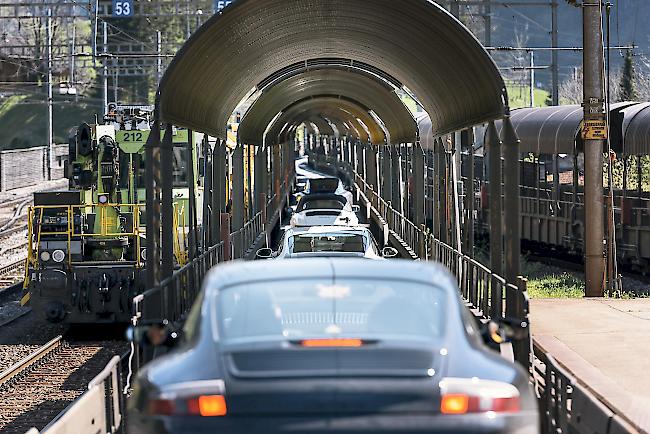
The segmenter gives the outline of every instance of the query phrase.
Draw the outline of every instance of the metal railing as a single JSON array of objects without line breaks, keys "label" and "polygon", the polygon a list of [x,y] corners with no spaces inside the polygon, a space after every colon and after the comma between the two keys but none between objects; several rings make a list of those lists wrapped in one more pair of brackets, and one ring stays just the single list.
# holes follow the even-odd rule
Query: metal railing
[{"label": "metal railing", "polygon": [[232,249],[232,259],[241,259],[247,257],[250,249],[254,247],[259,236],[260,236],[265,232],[266,224],[265,217],[264,219],[265,212],[261,211],[245,224],[243,228],[230,234]]},{"label": "metal railing", "polygon": [[[126,396],[122,393],[125,380],[125,364],[127,360],[127,355],[113,357],[102,371],[89,382],[87,390],[60,413],[45,427],[41,430],[40,434],[95,433],[117,434],[125,432]],[[32,428],[25,434],[39,434],[36,428]]]},{"label": "metal railing", "polygon": [[133,325],[137,325],[142,318],[166,320],[173,324],[182,320],[194,301],[199,291],[205,276],[212,267],[224,261],[224,243],[220,242],[178,270],[171,276],[163,281],[156,287],[152,288],[133,298]]}]

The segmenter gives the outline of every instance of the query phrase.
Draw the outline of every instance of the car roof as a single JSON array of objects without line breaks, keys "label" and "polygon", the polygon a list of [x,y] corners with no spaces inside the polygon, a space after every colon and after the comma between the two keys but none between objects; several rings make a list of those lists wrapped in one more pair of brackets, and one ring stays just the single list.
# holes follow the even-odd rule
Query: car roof
[{"label": "car roof", "polygon": [[367,227],[361,226],[304,226],[306,227],[288,228],[286,230],[287,235],[319,234],[344,233],[362,233],[366,234],[370,231]]},{"label": "car roof", "polygon": [[401,260],[379,261],[361,261],[357,258],[342,258],[323,257],[319,258],[298,258],[287,261],[234,261],[214,267],[207,277],[205,287],[211,289],[217,289],[235,285],[276,280],[323,279],[353,278],[374,280],[385,279],[394,279],[410,281],[415,283],[430,284],[453,291],[457,291],[457,284],[454,278],[444,266],[433,262]]},{"label": "car roof", "polygon": [[306,201],[328,199],[336,200],[346,204],[347,200],[344,196],[338,194],[330,193],[312,193],[301,196],[301,202]]}]

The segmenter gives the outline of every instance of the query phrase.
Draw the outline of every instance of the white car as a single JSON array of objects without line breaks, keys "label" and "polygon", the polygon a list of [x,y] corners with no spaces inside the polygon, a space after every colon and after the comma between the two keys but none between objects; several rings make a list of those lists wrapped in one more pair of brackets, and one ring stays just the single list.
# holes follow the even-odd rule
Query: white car
[{"label": "white car", "polygon": [[280,243],[278,251],[274,252],[269,248],[261,249],[257,252],[258,259],[267,259],[272,258],[283,259],[303,257],[343,256],[348,257],[357,257],[378,260],[396,257],[398,253],[396,249],[389,247],[380,250],[370,230],[363,226],[350,227],[330,226],[318,226],[306,228],[287,228]]},{"label": "white car", "polygon": [[290,225],[294,227],[321,226],[356,226],[360,224],[356,213],[359,211],[359,207],[351,204],[344,196],[333,194],[310,194],[301,196],[294,213],[291,218]]}]

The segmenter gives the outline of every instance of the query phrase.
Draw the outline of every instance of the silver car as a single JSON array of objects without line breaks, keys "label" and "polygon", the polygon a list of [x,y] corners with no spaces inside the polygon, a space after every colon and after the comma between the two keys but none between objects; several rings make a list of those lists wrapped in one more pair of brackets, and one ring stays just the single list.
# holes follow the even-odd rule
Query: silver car
[{"label": "silver car", "polygon": [[361,226],[348,227],[340,226],[311,226],[313,227],[287,228],[280,242],[278,251],[274,252],[268,248],[260,249],[257,253],[258,259],[268,259],[272,258],[283,259],[293,258],[334,256],[341,257],[355,257],[378,260],[397,257],[398,251],[390,246],[380,250],[371,232],[367,227]]}]

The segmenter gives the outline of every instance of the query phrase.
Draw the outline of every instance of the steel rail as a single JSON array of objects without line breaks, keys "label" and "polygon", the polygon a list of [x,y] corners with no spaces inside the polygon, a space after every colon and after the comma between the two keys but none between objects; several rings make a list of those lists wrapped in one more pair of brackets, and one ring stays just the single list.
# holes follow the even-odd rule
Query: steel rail
[{"label": "steel rail", "polygon": [[26,371],[30,367],[45,357],[53,353],[54,351],[62,346],[62,335],[59,335],[32,353],[22,359],[8,368],[0,374],[0,387],[18,375]]},{"label": "steel rail", "polygon": [[0,277],[1,277],[19,269],[25,262],[25,258],[21,258],[21,259],[15,261],[11,263],[4,266],[0,267]]}]

